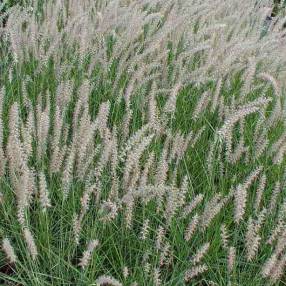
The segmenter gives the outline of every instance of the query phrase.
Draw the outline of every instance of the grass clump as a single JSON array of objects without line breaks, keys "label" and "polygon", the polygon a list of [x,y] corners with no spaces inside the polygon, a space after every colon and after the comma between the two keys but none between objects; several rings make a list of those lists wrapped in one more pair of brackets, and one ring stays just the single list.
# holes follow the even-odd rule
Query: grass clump
[{"label": "grass clump", "polygon": [[210,1],[140,1],[114,0],[90,1],[39,0],[25,2],[7,8],[0,32],[1,41],[0,98],[0,236],[2,248],[0,255],[0,281],[4,285],[263,285],[285,283],[285,195],[285,99],[284,95],[285,41],[282,17],[261,36],[267,12],[267,0],[258,6],[254,0]]}]

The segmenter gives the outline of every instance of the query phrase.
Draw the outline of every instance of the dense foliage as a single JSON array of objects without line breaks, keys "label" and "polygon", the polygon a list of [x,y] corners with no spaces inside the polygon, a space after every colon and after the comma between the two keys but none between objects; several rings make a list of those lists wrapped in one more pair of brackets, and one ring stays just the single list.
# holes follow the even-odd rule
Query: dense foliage
[{"label": "dense foliage", "polygon": [[19,3],[6,2],[0,28],[1,53],[0,74],[0,280],[3,285],[250,285],[285,285],[286,246],[285,155],[286,151],[285,100],[284,89],[286,60],[285,55],[286,42],[283,12],[270,22],[266,18],[274,11],[270,1],[240,0],[223,1],[177,0],[33,0]]}]

